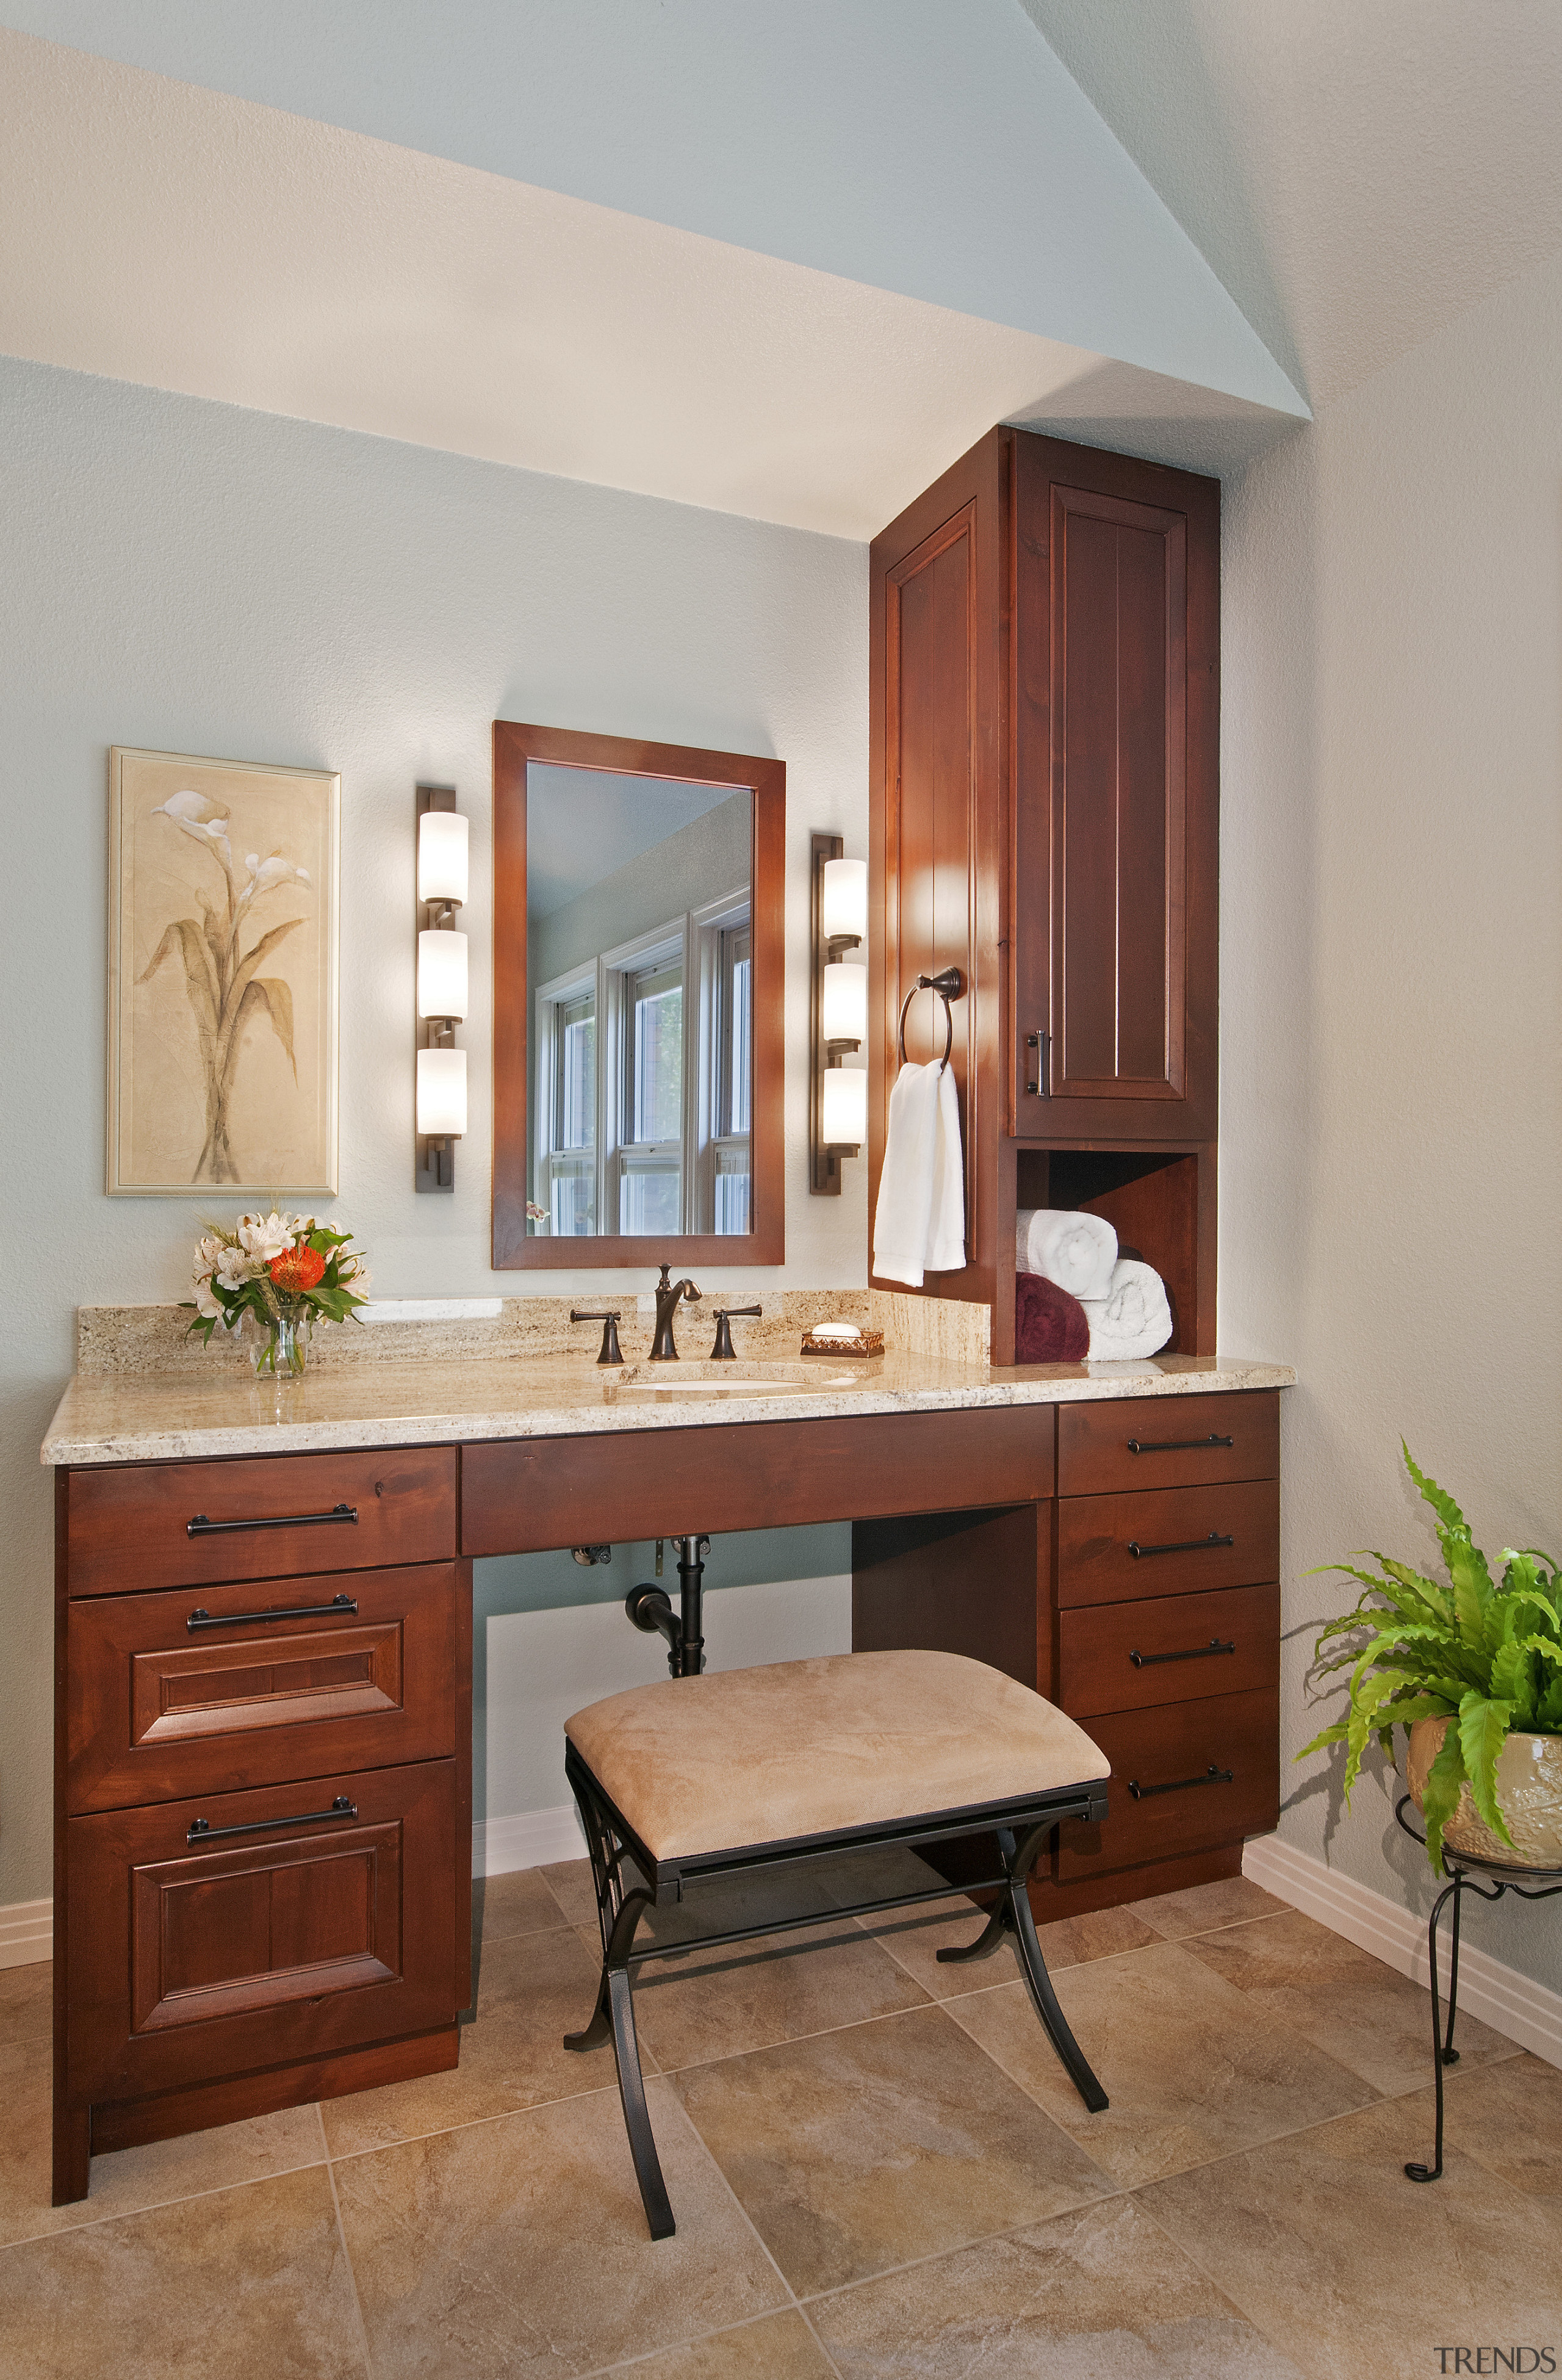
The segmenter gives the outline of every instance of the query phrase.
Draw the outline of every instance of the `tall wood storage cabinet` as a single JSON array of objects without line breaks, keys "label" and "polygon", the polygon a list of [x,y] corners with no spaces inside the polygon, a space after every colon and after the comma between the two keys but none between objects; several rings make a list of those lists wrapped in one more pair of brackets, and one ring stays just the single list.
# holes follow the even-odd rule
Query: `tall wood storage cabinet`
[{"label": "tall wood storage cabinet", "polygon": [[[875,921],[870,1058],[870,1201],[876,1201],[901,1000],[918,977],[957,964],[967,980],[953,1046],[967,1171],[968,1267],[928,1281],[929,1293],[990,1305],[994,1361],[1013,1360],[1015,1207],[1075,1206],[1104,1213],[1168,1282],[1181,1352],[1213,1352],[1217,1041],[1218,482],[1004,427],[993,431],[887,528],[872,546],[872,882],[882,911]],[[926,994],[911,1003],[906,1050],[926,1057],[940,1045],[941,1012]]]}]

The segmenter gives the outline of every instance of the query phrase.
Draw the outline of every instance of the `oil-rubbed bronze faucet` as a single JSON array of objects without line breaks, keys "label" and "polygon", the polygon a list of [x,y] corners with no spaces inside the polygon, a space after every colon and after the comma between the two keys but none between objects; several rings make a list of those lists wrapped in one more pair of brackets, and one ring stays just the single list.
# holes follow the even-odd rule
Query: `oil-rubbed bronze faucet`
[{"label": "oil-rubbed bronze faucet", "polygon": [[669,1283],[670,1266],[664,1262],[660,1268],[660,1280],[654,1292],[656,1303],[656,1330],[648,1360],[654,1362],[679,1360],[672,1328],[673,1314],[681,1299],[698,1303],[702,1293],[692,1280],[685,1277],[675,1283]]}]

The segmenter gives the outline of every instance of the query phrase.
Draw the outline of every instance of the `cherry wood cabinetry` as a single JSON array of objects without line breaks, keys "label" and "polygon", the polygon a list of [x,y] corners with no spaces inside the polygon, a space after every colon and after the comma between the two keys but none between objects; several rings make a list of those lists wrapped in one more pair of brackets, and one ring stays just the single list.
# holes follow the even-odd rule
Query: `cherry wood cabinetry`
[{"label": "cherry wood cabinetry", "polygon": [[443,1448],[62,1470],[56,1487],[55,2201],[85,2195],[91,2153],[454,2064],[457,2016],[470,1999],[470,1565],[457,1558],[457,1449]]},{"label": "cherry wood cabinetry", "polygon": [[[859,1650],[914,1646],[967,1653],[1006,1671],[1076,1717],[1112,1761],[1108,1817],[1098,1827],[1066,1827],[1037,1869],[1030,1892],[1038,1918],[1062,1917],[1239,1872],[1244,1838],[1274,1828],[1278,1815],[1278,1392],[1261,1391],[1056,1406],[1057,1498],[997,1510],[863,1523],[854,1529],[854,1646]],[[1122,1478],[1149,1482],[1135,1492],[1114,1487]]]},{"label": "cherry wood cabinetry", "polygon": [[[1213,1352],[1217,1038],[1218,483],[1196,476],[1002,427],[987,434],[872,544],[871,875],[879,910],[871,937],[870,1200],[876,1199],[900,1002],[917,977],[957,965],[967,980],[953,1047],[967,1171],[967,1267],[927,1281],[926,1292],[990,1305],[995,1361],[1012,1361],[1015,1207],[1072,1205],[1101,1212],[1168,1281],[1181,1352]],[[907,1021],[907,1054],[931,1056],[941,1016],[924,994]]]}]

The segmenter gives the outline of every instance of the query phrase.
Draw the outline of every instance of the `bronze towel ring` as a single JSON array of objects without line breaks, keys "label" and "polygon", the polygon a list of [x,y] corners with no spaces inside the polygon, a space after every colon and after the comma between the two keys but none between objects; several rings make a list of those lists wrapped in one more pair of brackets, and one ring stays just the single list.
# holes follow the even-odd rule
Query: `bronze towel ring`
[{"label": "bronze towel ring", "polygon": [[899,1018],[898,1042],[901,1063],[907,1062],[904,1029],[910,1004],[918,990],[926,989],[937,992],[945,1003],[946,1046],[939,1066],[940,1074],[947,1068],[952,1050],[952,1002],[964,996],[965,985],[961,969],[952,965],[935,976],[919,974],[902,1002]]}]

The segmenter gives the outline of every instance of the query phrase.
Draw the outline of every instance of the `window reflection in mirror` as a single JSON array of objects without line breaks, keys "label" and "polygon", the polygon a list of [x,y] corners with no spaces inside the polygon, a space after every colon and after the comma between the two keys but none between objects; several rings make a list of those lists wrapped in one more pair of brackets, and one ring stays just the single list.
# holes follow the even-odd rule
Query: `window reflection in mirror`
[{"label": "window reflection in mirror", "polygon": [[527,902],[530,1176],[531,1235],[551,1237],[741,1235],[752,1231],[753,924],[752,793],[728,785],[660,779],[532,761],[527,772]]}]

